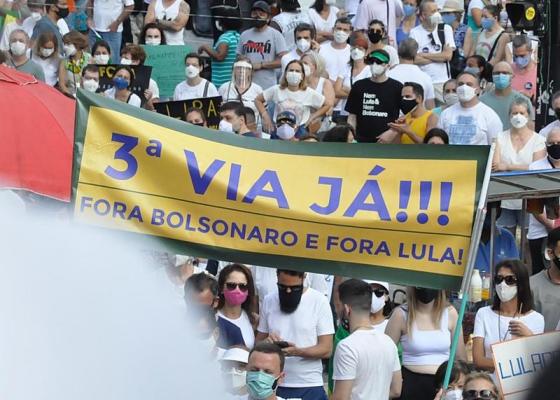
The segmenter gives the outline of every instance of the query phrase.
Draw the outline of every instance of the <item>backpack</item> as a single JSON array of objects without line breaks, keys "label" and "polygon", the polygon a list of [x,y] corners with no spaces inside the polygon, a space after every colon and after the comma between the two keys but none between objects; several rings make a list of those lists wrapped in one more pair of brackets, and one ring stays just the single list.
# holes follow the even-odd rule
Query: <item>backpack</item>
[{"label": "backpack", "polygon": [[[455,79],[459,73],[463,71],[466,65],[466,59],[463,54],[462,49],[457,49],[457,48],[453,51],[452,58],[450,61],[446,63],[447,69],[448,78],[452,78]],[[445,43],[445,35],[444,28],[445,24],[441,23],[442,24],[438,24],[438,36],[443,49]]]}]

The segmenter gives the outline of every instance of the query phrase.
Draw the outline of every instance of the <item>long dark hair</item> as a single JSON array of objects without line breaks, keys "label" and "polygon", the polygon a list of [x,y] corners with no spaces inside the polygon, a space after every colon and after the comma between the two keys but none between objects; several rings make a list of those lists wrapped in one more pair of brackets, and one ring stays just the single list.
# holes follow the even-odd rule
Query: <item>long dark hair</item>
[{"label": "long dark hair", "polygon": [[224,286],[229,275],[233,272],[239,272],[245,275],[247,282],[248,290],[248,294],[247,298],[241,307],[247,314],[251,323],[254,323],[254,319],[253,315],[255,295],[255,290],[253,278],[250,270],[245,266],[241,264],[235,264],[230,264],[223,268],[218,277],[218,286],[219,296],[217,309],[220,310],[225,306],[225,299],[223,294]]},{"label": "long dark hair", "polygon": [[[497,264],[495,269],[496,273],[502,268],[507,268],[511,270],[517,279],[517,294],[518,308],[521,304],[521,313],[525,314],[534,308],[532,292],[531,292],[529,280],[529,274],[526,266],[521,261],[511,259],[513,260],[505,260]],[[498,311],[500,308],[501,302],[496,293],[493,302],[492,309]]]},{"label": "long dark hair", "polygon": [[322,12],[325,6],[325,0],[315,0],[315,1],[311,6],[311,8],[315,9],[317,12],[318,13]]},{"label": "long dark hair", "polygon": [[145,25],[144,26],[140,34],[139,40],[140,44],[145,44],[146,33],[148,29],[158,29],[160,32],[161,40],[160,45],[165,45],[166,41],[164,33],[162,27],[158,24],[153,22]]}]

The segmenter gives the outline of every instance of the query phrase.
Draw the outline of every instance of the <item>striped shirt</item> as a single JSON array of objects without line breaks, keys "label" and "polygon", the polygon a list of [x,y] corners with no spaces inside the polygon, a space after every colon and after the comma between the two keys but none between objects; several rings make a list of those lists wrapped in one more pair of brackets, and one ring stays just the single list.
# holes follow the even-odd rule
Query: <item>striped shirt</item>
[{"label": "striped shirt", "polygon": [[240,40],[240,34],[236,31],[225,31],[218,39],[214,47],[215,52],[222,43],[228,45],[227,55],[223,61],[212,60],[212,83],[218,87],[224,83],[230,81],[232,76],[232,70],[236,57],[236,52],[239,40]]}]

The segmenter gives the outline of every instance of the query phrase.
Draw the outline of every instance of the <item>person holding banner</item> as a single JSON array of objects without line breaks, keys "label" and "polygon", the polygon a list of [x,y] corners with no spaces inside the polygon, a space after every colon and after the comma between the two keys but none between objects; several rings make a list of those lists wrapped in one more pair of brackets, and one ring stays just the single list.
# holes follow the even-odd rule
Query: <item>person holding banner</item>
[{"label": "person holding banner", "polygon": [[130,91],[130,89],[133,85],[133,74],[131,68],[127,66],[121,65],[115,71],[113,78],[113,87],[105,91],[104,93],[106,97],[121,101],[137,107],[141,107],[141,101],[140,97]]},{"label": "person holding banner", "polygon": [[239,55],[236,61],[233,65],[233,72],[232,79],[221,86],[218,91],[224,102],[237,101],[242,102],[246,107],[250,107],[256,114],[258,111],[255,105],[255,100],[257,96],[263,92],[263,89],[253,81],[253,67],[249,58],[245,56]]},{"label": "person holding banner", "polygon": [[[434,377],[440,365],[449,359],[451,343],[457,324],[458,318],[457,312],[447,301],[445,291],[425,288],[407,287],[407,303],[395,309],[384,332],[391,337],[396,344],[401,343],[402,347],[402,367],[403,385],[400,400],[433,400],[435,394]],[[466,360],[466,354],[462,331],[459,335],[457,351],[457,359]]]},{"label": "person holding banner", "polygon": [[[133,44],[127,44],[123,49],[121,53],[121,58],[126,60],[130,60],[131,65],[144,65],[146,58],[146,52],[141,46]],[[160,93],[158,84],[154,79],[150,78],[148,88],[144,92],[144,96],[146,100],[144,107],[149,110],[155,110],[154,103],[159,102]]]},{"label": "person holding banner", "polygon": [[496,274],[494,278],[495,294],[492,306],[483,307],[476,313],[473,336],[473,358],[475,366],[479,369],[494,371],[494,363],[492,357],[491,345],[518,337],[529,336],[544,332],[544,319],[542,315],[534,310],[532,295],[529,282],[529,276],[526,266],[517,260],[506,260],[499,263],[496,267]]},{"label": "person holding banner", "polygon": [[203,68],[202,57],[196,53],[188,53],[185,58],[185,66],[186,80],[178,84],[175,89],[173,96],[173,101],[182,100],[186,100],[220,96],[214,84],[199,76]]}]

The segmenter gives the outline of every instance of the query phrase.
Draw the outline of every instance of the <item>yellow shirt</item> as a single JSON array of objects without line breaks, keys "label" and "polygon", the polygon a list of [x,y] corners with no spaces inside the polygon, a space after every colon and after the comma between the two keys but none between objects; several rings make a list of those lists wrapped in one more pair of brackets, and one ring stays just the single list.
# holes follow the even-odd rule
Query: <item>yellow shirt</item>
[{"label": "yellow shirt", "polygon": [[[418,136],[423,139],[427,132],[428,120],[432,114],[432,110],[427,110],[422,116],[415,118],[411,116],[411,112],[405,115],[405,121],[410,127],[413,132]],[[403,134],[401,138],[401,144],[416,144],[407,134]]]}]

